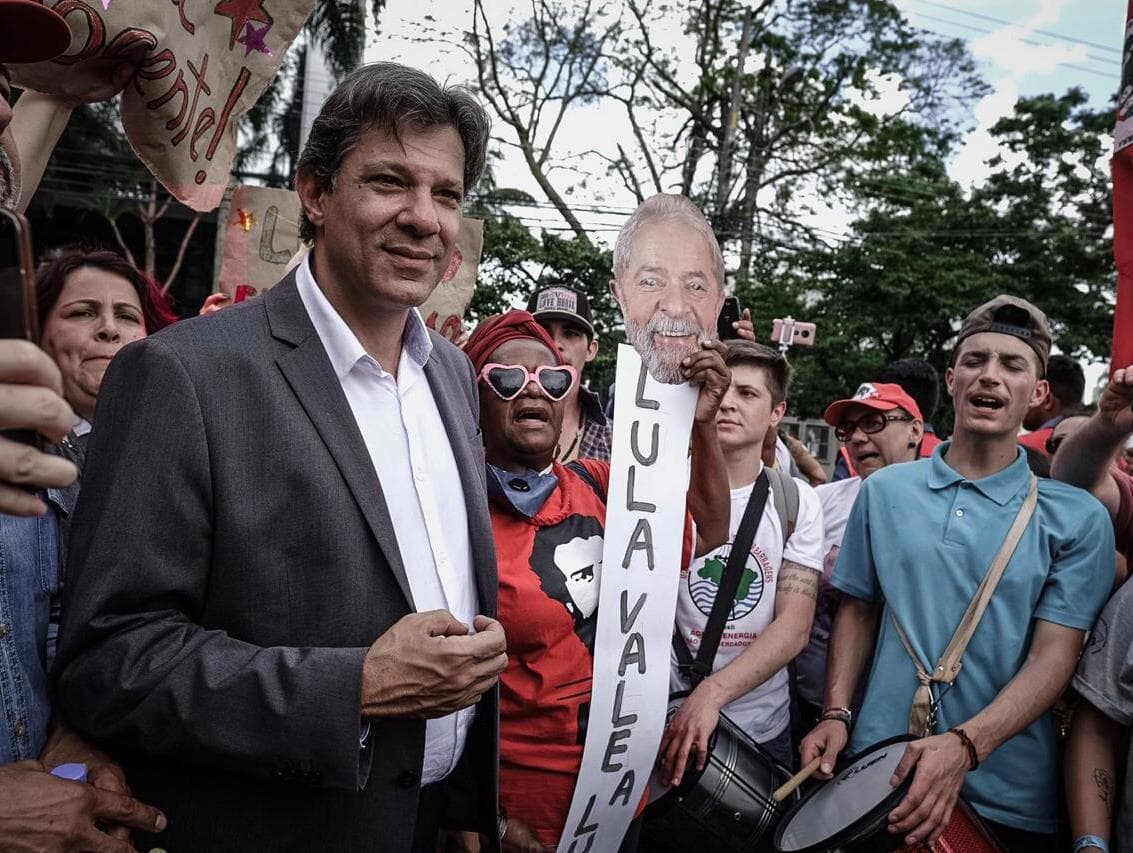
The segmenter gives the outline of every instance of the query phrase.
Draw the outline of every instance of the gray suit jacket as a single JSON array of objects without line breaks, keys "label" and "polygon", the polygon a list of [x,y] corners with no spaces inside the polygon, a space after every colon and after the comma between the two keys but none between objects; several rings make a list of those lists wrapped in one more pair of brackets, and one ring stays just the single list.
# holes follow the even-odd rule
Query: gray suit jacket
[{"label": "gray suit jacket", "polygon": [[[412,839],[424,745],[423,719],[373,721],[366,749],[359,749],[361,670],[367,647],[414,606],[378,477],[329,359],[301,303],[293,275],[260,298],[208,317],[188,320],[121,350],[103,381],[72,533],[57,676],[58,697],[65,717],[76,729],[107,747],[125,765],[135,795],[166,810],[170,828],[153,841],[172,851],[270,850],[404,850]],[[436,335],[425,370],[461,473],[482,612],[494,617],[497,581],[472,367],[463,353]],[[474,779],[474,801],[463,815],[488,831],[495,817],[497,695],[494,690],[480,704],[459,775]]]}]

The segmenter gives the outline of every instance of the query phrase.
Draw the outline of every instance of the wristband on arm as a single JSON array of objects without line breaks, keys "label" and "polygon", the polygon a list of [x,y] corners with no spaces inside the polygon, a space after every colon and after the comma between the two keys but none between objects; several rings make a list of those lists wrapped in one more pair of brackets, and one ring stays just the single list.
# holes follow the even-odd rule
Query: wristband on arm
[{"label": "wristband on arm", "polygon": [[852,728],[852,712],[849,708],[843,707],[829,707],[824,709],[820,717],[820,721],[832,720],[836,720],[844,723],[848,731]]},{"label": "wristband on arm", "polygon": [[1084,850],[1092,848],[1102,851],[1102,853],[1109,853],[1108,843],[1105,840],[1095,835],[1084,835],[1075,840],[1073,847],[1073,853],[1079,853]]},{"label": "wristband on arm", "polygon": [[969,771],[977,769],[979,765],[978,753],[974,744],[962,728],[957,727],[948,730],[948,733],[955,735],[960,739],[968,754],[969,760]]}]

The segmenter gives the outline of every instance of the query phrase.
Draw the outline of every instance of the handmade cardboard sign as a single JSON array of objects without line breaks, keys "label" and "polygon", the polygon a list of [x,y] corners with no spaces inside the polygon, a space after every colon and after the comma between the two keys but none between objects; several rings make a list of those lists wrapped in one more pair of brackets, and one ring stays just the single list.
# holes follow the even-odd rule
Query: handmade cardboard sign
[{"label": "handmade cardboard sign", "polygon": [[631,346],[618,346],[614,426],[590,708],[582,762],[558,853],[617,850],[638,806],[652,770],[665,724],[669,683],[670,651],[685,526],[689,442],[699,389],[687,384],[660,384],[653,379],[639,354]]},{"label": "handmade cardboard sign", "polygon": [[216,209],[226,188],[235,151],[237,119],[251,108],[277,72],[288,48],[314,7],[315,0],[175,0],[140,2],[135,0],[44,0],[71,26],[72,40],[68,52],[48,62],[10,66],[15,84],[43,93],[72,95],[94,89],[109,76],[107,69],[127,61],[136,65],[136,73],[121,95],[120,106],[125,133],[136,154],[173,196],[198,212]]},{"label": "handmade cardboard sign", "polygon": [[271,289],[286,274],[289,262],[300,248],[298,232],[299,204],[297,195],[291,190],[244,185],[235,190],[230,203],[228,220],[224,227],[223,252],[218,282],[220,291],[233,296],[238,285],[250,287],[249,296]]},{"label": "handmade cardboard sign", "polygon": [[[223,251],[217,289],[234,298],[238,286],[252,288],[246,293],[253,296],[272,288],[302,257],[298,229],[300,206],[298,196],[293,191],[246,185],[237,188],[232,197],[227,221],[224,226]],[[474,293],[483,240],[483,222],[464,217],[452,260],[442,280],[419,310],[427,325],[455,343],[462,336],[463,317]]]}]

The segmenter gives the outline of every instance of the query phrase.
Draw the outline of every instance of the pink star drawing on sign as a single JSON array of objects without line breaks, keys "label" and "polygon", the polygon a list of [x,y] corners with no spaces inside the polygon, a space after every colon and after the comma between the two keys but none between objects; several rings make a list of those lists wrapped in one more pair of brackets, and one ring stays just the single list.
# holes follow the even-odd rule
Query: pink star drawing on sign
[{"label": "pink star drawing on sign", "polygon": [[214,8],[214,14],[230,18],[230,33],[229,50],[233,48],[239,34],[244,28],[247,22],[252,21],[270,25],[273,21],[272,17],[263,7],[264,0],[220,0]]},{"label": "pink star drawing on sign", "polygon": [[101,0],[102,4],[104,8],[104,11],[108,10],[111,0]]},{"label": "pink star drawing on sign", "polygon": [[259,28],[255,27],[250,21],[246,23],[245,33],[236,40],[245,46],[245,55],[247,56],[254,50],[271,56],[271,51],[267,46],[265,42],[265,38],[272,25],[269,23]]}]

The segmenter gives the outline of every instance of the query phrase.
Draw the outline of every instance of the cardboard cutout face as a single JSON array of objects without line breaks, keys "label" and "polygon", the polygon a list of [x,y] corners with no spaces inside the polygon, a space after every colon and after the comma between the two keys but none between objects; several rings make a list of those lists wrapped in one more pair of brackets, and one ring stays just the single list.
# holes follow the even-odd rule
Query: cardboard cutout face
[{"label": "cardboard cutout face", "polygon": [[623,274],[610,283],[624,318],[627,340],[641,356],[651,376],[658,382],[675,385],[685,381],[680,361],[697,350],[701,341],[716,338],[716,321],[724,300],[722,283],[718,279],[715,254],[705,235],[690,224],[678,220],[659,219],[643,222],[635,233]]}]

